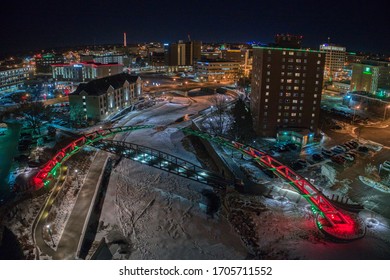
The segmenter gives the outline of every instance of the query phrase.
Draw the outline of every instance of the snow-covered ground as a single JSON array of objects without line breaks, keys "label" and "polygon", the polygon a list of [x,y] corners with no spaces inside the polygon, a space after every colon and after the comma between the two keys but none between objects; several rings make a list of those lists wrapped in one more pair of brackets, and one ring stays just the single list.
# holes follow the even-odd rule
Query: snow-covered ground
[{"label": "snow-covered ground", "polygon": [[[101,215],[98,233],[95,240],[98,242],[105,237],[115,258],[146,259],[241,259],[246,257],[246,250],[239,236],[231,227],[224,215],[219,212],[212,217],[206,214],[206,200],[201,191],[212,191],[209,186],[185,179],[129,160],[123,159],[112,173]],[[211,105],[210,96],[189,98],[181,97],[173,97],[170,102],[164,102],[146,110],[142,114],[132,113],[125,117],[118,125],[128,125],[151,124],[156,125],[159,129],[146,129],[115,136],[115,139],[146,145],[180,157],[195,164],[199,164],[190,144],[184,145],[183,139],[185,135],[176,128],[189,123],[177,123],[178,119],[186,115],[196,114]]]}]

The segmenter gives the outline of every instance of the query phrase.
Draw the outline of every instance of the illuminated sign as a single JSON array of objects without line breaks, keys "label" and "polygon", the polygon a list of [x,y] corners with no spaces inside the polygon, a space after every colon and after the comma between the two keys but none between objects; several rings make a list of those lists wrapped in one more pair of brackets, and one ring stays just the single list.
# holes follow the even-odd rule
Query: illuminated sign
[{"label": "illuminated sign", "polygon": [[80,68],[84,66],[79,64],[78,64],[74,64],[73,67],[78,68]]},{"label": "illuminated sign", "polygon": [[370,67],[364,67],[363,75],[364,74],[372,74],[371,69]]}]

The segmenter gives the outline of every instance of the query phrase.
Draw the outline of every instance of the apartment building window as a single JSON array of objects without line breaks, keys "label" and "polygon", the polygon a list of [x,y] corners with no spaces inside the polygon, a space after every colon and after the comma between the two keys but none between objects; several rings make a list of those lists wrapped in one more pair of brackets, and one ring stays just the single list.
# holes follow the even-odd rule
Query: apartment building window
[{"label": "apartment building window", "polygon": [[319,60],[318,59],[317,64],[321,64],[321,61]]},{"label": "apartment building window", "polygon": [[266,89],[269,89],[269,85],[266,85]]},{"label": "apartment building window", "polygon": [[265,103],[268,103],[268,99],[265,99]]},{"label": "apartment building window", "polygon": [[288,61],[289,63],[293,63],[294,61],[294,59],[293,58],[289,58]]},{"label": "apartment building window", "polygon": [[299,100],[293,99],[292,103],[295,104],[299,103],[298,102],[298,101]]},{"label": "apartment building window", "polygon": [[290,92],[286,92],[285,96],[288,97],[292,96],[291,95],[291,93]]},{"label": "apartment building window", "polygon": [[287,112],[286,111],[283,115],[285,116],[283,117],[289,117],[290,114]]},{"label": "apartment building window", "polygon": [[278,112],[278,116],[281,116],[283,114],[280,112]]},{"label": "apartment building window", "polygon": [[289,110],[290,108],[290,106],[284,106],[284,110]]},{"label": "apartment building window", "polygon": [[265,95],[268,96],[269,96],[269,92],[266,92]]},{"label": "apartment building window", "polygon": [[296,59],[296,63],[301,63],[301,59]]},{"label": "apartment building window", "polygon": [[294,55],[294,52],[291,52],[290,50],[289,55]]},{"label": "apartment building window", "polygon": [[297,90],[295,91],[299,90],[299,86],[294,86],[294,90]]},{"label": "apartment building window", "polygon": [[284,83],[284,79],[281,79],[281,83]]},{"label": "apartment building window", "polygon": [[281,92],[280,91],[279,96],[283,96],[283,92]]},{"label": "apartment building window", "polygon": [[315,117],[315,113],[312,113],[312,117]]},{"label": "apartment building window", "polygon": [[292,83],[292,79],[287,79],[287,83]]},{"label": "apartment building window", "polygon": [[291,113],[291,116],[294,117],[296,116],[296,113]]},{"label": "apartment building window", "polygon": [[283,55],[286,55],[286,51],[283,51]]},{"label": "apartment building window", "polygon": [[270,71],[267,71],[267,75],[270,75]]},{"label": "apartment building window", "polygon": [[300,73],[295,73],[295,77],[300,77]]},{"label": "apartment building window", "polygon": [[317,98],[317,94],[314,94],[314,98]]},{"label": "apartment building window", "polygon": [[280,123],[281,121],[281,119],[277,119],[277,123]]},{"label": "apartment building window", "polygon": [[321,57],[321,54],[318,54],[318,57]]},{"label": "apartment building window", "polygon": [[284,76],[285,72],[281,72],[281,76]]}]

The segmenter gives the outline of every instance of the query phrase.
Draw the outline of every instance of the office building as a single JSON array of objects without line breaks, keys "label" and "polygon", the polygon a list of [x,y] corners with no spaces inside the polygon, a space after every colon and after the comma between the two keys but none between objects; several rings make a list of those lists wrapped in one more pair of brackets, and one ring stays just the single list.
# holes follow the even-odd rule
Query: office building
[{"label": "office building", "polygon": [[190,41],[186,42],[180,41],[179,42],[170,44],[169,49],[169,59],[168,66],[193,66],[201,57],[201,45],[202,45],[200,41]]},{"label": "office building", "polygon": [[60,64],[53,64],[52,67],[53,78],[58,81],[66,81],[83,82],[101,78],[103,77],[115,75],[123,72],[123,65],[117,63],[105,64],[90,62],[81,62],[83,63]]},{"label": "office building", "polygon": [[333,79],[339,75],[337,74],[342,72],[346,61],[346,48],[341,46],[339,46],[332,44],[324,44],[320,45],[320,51],[326,52],[325,53],[325,62],[324,75],[325,79]]},{"label": "office building", "polygon": [[352,68],[351,91],[363,91],[383,96],[386,95],[386,96],[390,94],[390,62],[382,61],[362,60],[362,62],[353,64]]},{"label": "office building", "polygon": [[127,74],[127,72],[94,80],[87,83],[82,83],[77,87],[76,91],[69,95],[70,109],[72,115],[72,109],[74,114],[78,114],[80,111],[85,113],[87,120],[100,121],[117,112],[120,110],[130,106],[136,102],[142,95],[142,82],[140,77]]},{"label": "office building", "polygon": [[200,81],[204,82],[235,81],[239,78],[240,68],[240,62],[229,61],[219,60],[221,61],[209,60],[202,60],[198,61],[195,67],[195,75]]},{"label": "office building", "polygon": [[112,52],[105,52],[103,53],[83,54],[80,55],[80,62],[92,62],[104,64],[113,64],[115,63],[120,64],[124,64],[126,61],[126,56],[123,54],[116,53]]},{"label": "office building", "polygon": [[295,141],[303,146],[309,141],[309,137],[313,136],[317,129],[320,110],[321,93],[322,87],[325,58],[325,53],[320,51],[315,51],[298,48],[290,48],[300,46],[301,36],[285,35],[284,38],[277,37],[276,44],[271,47],[254,47],[253,54],[253,59],[251,103],[251,109],[253,116],[255,132],[259,135],[269,137],[273,137],[283,135],[291,136],[291,141]]},{"label": "office building", "polygon": [[249,77],[252,70],[253,56],[253,50],[251,49],[232,49],[228,50],[226,49],[221,51],[223,61],[224,60],[238,62],[240,63],[240,76],[242,76]]},{"label": "office building", "polygon": [[34,56],[35,60],[35,68],[36,66],[35,72],[38,73],[51,73],[51,65],[54,64],[59,64],[64,63],[64,56],[61,54],[51,53],[48,53],[44,54],[38,54]]},{"label": "office building", "polygon": [[0,66],[0,92],[5,92],[19,89],[23,86],[25,81],[29,78],[29,74],[30,68],[28,67],[16,67],[4,66]]}]

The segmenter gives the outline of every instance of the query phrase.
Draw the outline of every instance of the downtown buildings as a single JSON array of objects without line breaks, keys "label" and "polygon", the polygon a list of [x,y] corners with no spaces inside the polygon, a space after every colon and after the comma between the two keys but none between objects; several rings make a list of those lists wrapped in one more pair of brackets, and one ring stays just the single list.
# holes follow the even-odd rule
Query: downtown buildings
[{"label": "downtown buildings", "polygon": [[295,142],[303,146],[307,144],[317,131],[320,110],[320,106],[325,60],[325,52],[301,49],[301,36],[287,35],[276,35],[276,45],[263,47],[254,47],[252,79],[251,108],[253,116],[255,130],[257,134],[266,137],[273,137],[277,136],[279,140]]},{"label": "downtown buildings", "polygon": [[188,42],[181,41],[176,42],[178,43],[173,43],[169,45],[168,50],[168,66],[174,71],[182,68],[185,69],[193,66],[201,57],[201,49],[202,43],[199,41],[186,41]]}]

